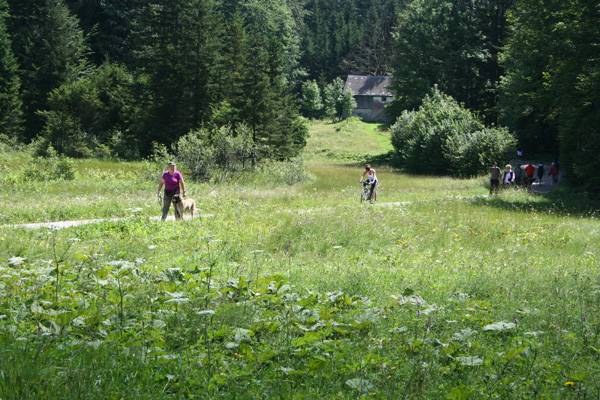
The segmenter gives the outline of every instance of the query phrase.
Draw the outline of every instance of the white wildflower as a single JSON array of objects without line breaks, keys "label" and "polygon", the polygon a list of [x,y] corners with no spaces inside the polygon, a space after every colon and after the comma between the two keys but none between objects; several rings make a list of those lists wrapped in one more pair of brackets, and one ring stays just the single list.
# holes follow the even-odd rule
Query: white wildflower
[{"label": "white wildflower", "polygon": [[461,365],[466,366],[478,366],[483,364],[483,359],[479,357],[475,356],[467,356],[463,357],[456,357],[456,359]]},{"label": "white wildflower", "polygon": [[26,260],[26,258],[16,256],[18,257],[11,257],[8,261],[9,265],[15,267],[22,265]]},{"label": "white wildflower", "polygon": [[516,324],[511,322],[499,321],[501,322],[497,322],[490,324],[489,324],[483,327],[483,331],[497,331],[499,332],[511,330],[516,328]]}]

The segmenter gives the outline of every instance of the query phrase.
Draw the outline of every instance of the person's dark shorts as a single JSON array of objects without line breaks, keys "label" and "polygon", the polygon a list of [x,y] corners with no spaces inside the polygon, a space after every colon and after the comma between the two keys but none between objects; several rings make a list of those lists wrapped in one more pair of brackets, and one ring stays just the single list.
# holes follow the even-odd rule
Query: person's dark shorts
[{"label": "person's dark shorts", "polygon": [[168,190],[166,188],[164,192],[165,198],[170,198],[173,203],[177,203],[181,200],[180,197],[180,193],[178,189],[174,190]]},{"label": "person's dark shorts", "polygon": [[374,182],[370,184],[370,195],[372,196],[378,184],[378,181],[374,181]]},{"label": "person's dark shorts", "polygon": [[500,184],[500,183],[499,179],[490,179],[490,184],[492,188],[498,188]]}]

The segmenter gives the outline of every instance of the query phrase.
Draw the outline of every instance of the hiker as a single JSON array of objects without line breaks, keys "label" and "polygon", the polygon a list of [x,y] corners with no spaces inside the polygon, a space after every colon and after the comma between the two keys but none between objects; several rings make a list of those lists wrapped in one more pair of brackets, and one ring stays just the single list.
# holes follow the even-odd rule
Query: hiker
[{"label": "hiker", "polygon": [[536,172],[536,167],[534,166],[530,163],[528,163],[524,168],[525,174],[525,178],[524,182],[527,187],[531,186],[534,180],[535,170]]},{"label": "hiker", "polygon": [[541,184],[542,184],[545,171],[545,169],[543,163],[539,163],[537,169],[537,175],[538,183]]},{"label": "hiker", "polygon": [[553,185],[558,183],[559,175],[559,169],[557,164],[555,163],[557,162],[552,162],[548,175],[552,178]]},{"label": "hiker", "polygon": [[518,164],[516,169],[515,170],[515,184],[520,185],[524,184],[523,183],[523,169],[521,164]]},{"label": "hiker", "polygon": [[176,168],[176,163],[172,161],[168,163],[168,169],[163,173],[159,183],[157,195],[160,201],[162,187],[164,186],[164,195],[162,203],[162,215],[161,220],[165,222],[167,216],[172,202],[174,207],[175,219],[178,220],[183,219],[177,203],[181,201],[180,194],[185,195],[186,192],[185,187],[185,183],[182,175]]},{"label": "hiker", "polygon": [[515,181],[515,174],[510,164],[505,165],[505,171],[503,175],[502,181],[505,188],[510,187]]},{"label": "hiker", "polygon": [[494,163],[492,167],[490,169],[490,196],[495,193],[496,194],[498,193],[500,182],[501,169],[498,167],[496,163]]}]

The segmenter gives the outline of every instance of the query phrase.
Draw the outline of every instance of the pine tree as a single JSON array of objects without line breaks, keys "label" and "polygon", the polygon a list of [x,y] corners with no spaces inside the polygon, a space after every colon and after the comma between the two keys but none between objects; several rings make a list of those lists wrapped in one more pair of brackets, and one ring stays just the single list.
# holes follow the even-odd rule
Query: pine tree
[{"label": "pine tree", "polygon": [[395,24],[398,12],[403,9],[408,0],[306,0],[303,22],[301,27],[303,47],[302,66],[307,69],[310,77],[316,79],[322,77],[326,81],[349,73],[372,74],[384,74],[391,70],[392,28]]},{"label": "pine tree", "polygon": [[291,92],[298,75],[298,64],[299,52],[298,39],[292,14],[287,6],[276,0],[250,0],[241,5],[238,11],[243,21],[243,64],[239,70],[241,89],[241,97],[231,98],[230,103],[239,107],[239,117],[251,130],[253,139],[268,155],[280,159],[296,156],[305,143],[306,133],[305,125],[299,120],[297,102]]},{"label": "pine tree", "polygon": [[426,93],[435,85],[471,109],[479,111],[491,122],[495,122],[497,118],[496,111],[497,85],[502,72],[498,64],[498,53],[506,33],[506,13],[515,0],[487,0],[475,2],[464,2],[445,0],[414,0],[400,13],[395,33],[394,58],[393,66],[394,84],[393,88],[397,97],[393,114],[399,115],[403,109],[413,109],[419,106]]},{"label": "pine tree", "polygon": [[22,128],[22,104],[20,96],[20,80],[18,76],[18,66],[11,47],[12,43],[6,27],[6,22],[8,15],[8,8],[6,0],[0,0],[0,75],[2,78],[0,81],[0,134],[4,134],[17,139],[20,136]]},{"label": "pine tree", "polygon": [[143,77],[146,84],[142,89],[150,99],[149,109],[144,122],[144,129],[147,133],[145,139],[145,150],[149,150],[153,141],[170,144],[192,129],[200,127],[211,115],[209,89],[210,85],[211,67],[218,49],[216,45],[219,36],[215,5],[212,0],[182,0],[175,3],[169,0],[154,0],[140,5],[131,23],[132,65],[137,74]]},{"label": "pine tree", "polygon": [[93,54],[93,60],[98,66],[108,60],[112,62],[127,63],[131,62],[131,54],[129,44],[131,29],[131,23],[139,9],[145,5],[146,1],[140,0],[66,0],[73,13],[79,17],[81,27],[89,38],[90,47]]},{"label": "pine tree", "polygon": [[36,113],[47,108],[47,95],[62,83],[75,79],[87,68],[86,57],[88,50],[83,33],[79,27],[77,18],[71,14],[68,8],[62,0],[9,0],[12,18],[9,30],[13,33],[13,48],[20,66],[20,74],[23,90],[23,98],[25,117],[25,130],[23,138],[30,141],[40,130],[44,119]]}]

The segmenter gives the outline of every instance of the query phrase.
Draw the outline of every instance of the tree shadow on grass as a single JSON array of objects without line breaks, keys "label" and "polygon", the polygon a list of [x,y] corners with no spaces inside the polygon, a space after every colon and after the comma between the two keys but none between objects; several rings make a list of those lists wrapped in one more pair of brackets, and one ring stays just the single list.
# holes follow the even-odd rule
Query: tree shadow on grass
[{"label": "tree shadow on grass", "polygon": [[365,154],[357,157],[355,161],[349,161],[344,164],[347,166],[352,167],[363,166],[367,164],[373,165],[375,167],[388,167],[392,169],[400,169],[399,164],[393,151],[388,151],[390,152],[375,155],[369,154]]},{"label": "tree shadow on grass", "polygon": [[594,218],[600,217],[600,199],[592,197],[586,193],[578,192],[565,185],[554,191],[547,193],[539,193],[523,198],[506,198],[501,195],[492,197],[484,197],[482,196],[471,199],[471,204],[484,207],[492,207],[509,211],[524,212],[533,212],[544,213],[563,216],[572,216]]}]

